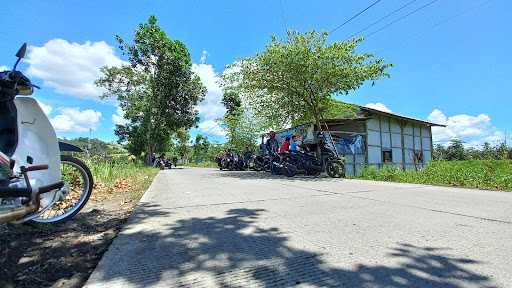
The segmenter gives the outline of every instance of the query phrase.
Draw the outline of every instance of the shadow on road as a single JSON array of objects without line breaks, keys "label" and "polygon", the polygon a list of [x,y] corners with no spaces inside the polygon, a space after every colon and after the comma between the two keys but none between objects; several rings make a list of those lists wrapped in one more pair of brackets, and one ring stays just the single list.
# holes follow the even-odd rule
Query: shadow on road
[{"label": "shadow on road", "polygon": [[[160,229],[130,233],[123,236],[120,242],[132,243],[121,247],[123,256],[116,256],[95,280],[119,280],[126,281],[138,288],[165,282],[164,286],[196,287],[206,283],[219,287],[246,287],[252,285],[264,287],[292,287],[300,284],[316,287],[446,287],[450,288],[471,286],[480,287],[494,287],[489,278],[472,271],[471,266],[479,265],[478,261],[466,258],[457,258],[447,255],[447,248],[421,247],[399,242],[388,250],[388,257],[399,258],[395,266],[360,264],[352,269],[345,269],[334,267],[325,262],[321,254],[291,247],[287,243],[288,237],[277,228],[259,226],[256,221],[267,211],[260,209],[230,209],[221,217],[190,218],[177,221]],[[163,217],[167,212],[158,211],[158,207],[152,206],[149,212],[145,212],[146,207],[141,207],[128,226],[128,229],[146,216],[157,214]]]}]

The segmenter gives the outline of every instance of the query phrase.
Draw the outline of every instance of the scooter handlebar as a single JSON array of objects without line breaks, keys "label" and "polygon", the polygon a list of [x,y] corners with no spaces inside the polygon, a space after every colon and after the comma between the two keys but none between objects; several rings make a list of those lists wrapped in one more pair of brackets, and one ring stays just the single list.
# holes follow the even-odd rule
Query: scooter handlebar
[{"label": "scooter handlebar", "polygon": [[29,172],[34,171],[45,170],[49,169],[49,166],[47,165],[32,165],[34,166],[24,167],[22,169],[23,171],[21,172]]}]

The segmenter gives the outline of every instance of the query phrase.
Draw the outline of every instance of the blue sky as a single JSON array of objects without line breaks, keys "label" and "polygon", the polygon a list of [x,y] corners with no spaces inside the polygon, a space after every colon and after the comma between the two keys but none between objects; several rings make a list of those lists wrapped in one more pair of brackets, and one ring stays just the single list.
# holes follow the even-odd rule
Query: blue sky
[{"label": "blue sky", "polygon": [[[116,139],[113,133],[114,121],[119,121],[114,101],[103,102],[98,99],[100,92],[92,84],[98,67],[105,64],[120,65],[123,58],[116,47],[114,33],[129,40],[137,24],[146,21],[149,15],[156,15],[160,24],[170,37],[183,41],[188,46],[195,64],[194,69],[203,79],[209,90],[207,101],[200,106],[202,121],[199,132],[209,134],[212,139],[222,142],[222,132],[213,120],[223,113],[218,101],[221,93],[214,80],[226,65],[241,57],[248,56],[262,50],[272,34],[281,35],[289,28],[305,31],[312,29],[329,31],[374,1],[297,1],[285,0],[263,1],[197,1],[6,1],[0,11],[0,66],[11,66],[14,60],[13,55],[21,43],[28,42],[32,47],[27,60],[22,67],[43,88],[35,94],[46,109],[60,136],[68,137],[87,136],[91,127],[93,136],[112,141]],[[359,51],[372,53],[395,65],[389,70],[392,78],[379,80],[374,87],[367,85],[340,100],[387,109],[400,114],[445,123],[449,128],[436,131],[435,140],[442,142],[454,137],[460,138],[472,145],[478,145],[485,141],[497,141],[512,133],[508,118],[512,100],[508,87],[511,78],[509,73],[512,27],[512,2],[503,0],[440,0],[366,39]],[[382,0],[362,15],[330,35],[329,41],[342,40],[411,0]],[[374,31],[391,21],[431,1],[417,0],[405,9],[369,29],[367,33]]]}]

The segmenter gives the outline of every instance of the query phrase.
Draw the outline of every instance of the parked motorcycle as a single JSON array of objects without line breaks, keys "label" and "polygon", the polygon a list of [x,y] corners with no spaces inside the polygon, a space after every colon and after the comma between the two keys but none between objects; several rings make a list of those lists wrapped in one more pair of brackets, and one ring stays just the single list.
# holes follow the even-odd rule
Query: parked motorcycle
[{"label": "parked motorcycle", "polygon": [[313,153],[308,153],[303,151],[299,152],[287,152],[282,158],[281,164],[283,168],[283,174],[288,175],[302,174],[306,175],[317,176],[325,171],[331,178],[339,178],[345,176],[345,171],[344,164],[342,160],[334,146],[334,145],[325,132],[320,132],[318,136],[320,141],[321,158],[317,158]]},{"label": "parked motorcycle", "polygon": [[153,167],[158,168],[162,169],[160,170],[171,169],[173,164],[172,163],[170,160],[165,157],[165,155],[161,155],[161,156],[155,159],[153,165]]},{"label": "parked motorcycle", "polygon": [[297,169],[293,164],[286,161],[284,157],[284,155],[280,155],[276,153],[273,153],[275,154],[268,156],[269,157],[265,160],[269,162],[264,163],[264,170],[267,172],[271,172],[275,175],[284,175],[288,177],[294,177],[297,173]]},{"label": "parked motorcycle", "polygon": [[323,170],[322,163],[318,160],[316,156],[302,151],[300,152],[291,151],[286,153],[284,157],[284,161],[294,166],[297,174],[301,174],[311,176],[316,176],[320,175]]},{"label": "parked motorcycle", "polygon": [[220,160],[220,164],[219,166],[220,170],[234,170],[235,168],[235,157],[233,153],[234,152],[229,151],[225,153]]},{"label": "parked motorcycle", "polygon": [[247,164],[244,157],[240,154],[235,154],[234,170],[241,171],[242,171],[246,170],[246,166]]},{"label": "parked motorcycle", "polygon": [[67,143],[59,142],[51,123],[34,98],[25,96],[32,95],[34,88],[39,88],[20,72],[16,71],[16,67],[25,55],[27,47],[25,43],[17,53],[17,60],[12,70],[0,72],[0,223],[13,222],[19,223],[29,221],[48,224],[69,220],[79,212],[86,204],[92,192],[93,186],[93,177],[88,167],[79,159],[66,155],[61,156],[61,152],[83,152],[80,148]]}]

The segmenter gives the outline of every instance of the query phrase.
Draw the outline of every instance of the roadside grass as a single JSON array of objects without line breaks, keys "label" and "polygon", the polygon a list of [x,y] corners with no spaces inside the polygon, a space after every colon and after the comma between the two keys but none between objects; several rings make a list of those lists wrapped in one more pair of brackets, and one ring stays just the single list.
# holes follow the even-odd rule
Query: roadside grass
[{"label": "roadside grass", "polygon": [[125,192],[133,200],[138,200],[148,188],[160,170],[156,168],[149,167],[140,162],[133,162],[128,160],[114,159],[104,159],[93,158],[89,159],[84,159],[91,171],[95,181],[95,190],[92,192],[96,199],[100,200]]},{"label": "roadside grass", "polygon": [[512,161],[508,160],[469,160],[467,161],[431,161],[425,168],[420,171],[403,171],[399,168],[389,166],[379,170],[374,168],[365,168],[360,176],[355,178],[361,179],[396,182],[425,184],[447,186],[474,188],[493,190],[512,191]]}]

